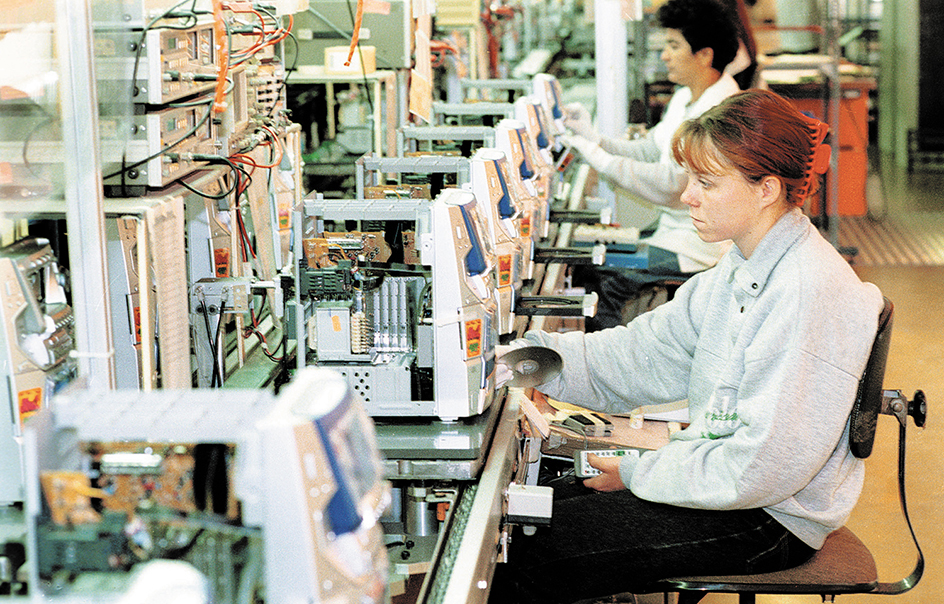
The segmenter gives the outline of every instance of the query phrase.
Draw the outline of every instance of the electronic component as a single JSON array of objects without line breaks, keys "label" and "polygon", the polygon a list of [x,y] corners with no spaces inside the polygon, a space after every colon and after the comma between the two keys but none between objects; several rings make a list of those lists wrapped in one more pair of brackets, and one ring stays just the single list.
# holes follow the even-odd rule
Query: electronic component
[{"label": "electronic component", "polygon": [[303,240],[304,251],[309,267],[316,268],[323,268],[337,265],[338,261],[347,260],[354,262],[385,262],[390,258],[392,251],[382,232],[364,233],[354,231],[350,232],[338,233],[325,232],[323,237],[317,238],[307,238]]},{"label": "electronic component", "polygon": [[526,145],[526,141],[530,142],[524,122],[514,119],[503,119],[496,127],[496,147],[505,154],[508,165],[508,174],[510,186],[516,190],[520,208],[518,222],[524,267],[524,279],[533,279],[534,262],[533,258],[535,245],[542,239],[549,202],[547,198],[540,198],[536,187],[537,171],[532,161],[532,155]]},{"label": "electronic component", "polygon": [[[209,117],[209,107],[202,105],[191,107],[172,107],[132,117],[132,135],[124,149],[116,148],[103,148],[103,172],[107,175],[115,174],[104,180],[105,187],[130,187],[135,185],[160,188],[205,165],[205,161],[193,158],[194,155],[216,155],[214,122]],[[162,154],[162,149],[173,146],[172,151]],[[121,168],[135,164],[137,167],[124,170]],[[118,127],[112,124],[107,127]]]},{"label": "electronic component", "polygon": [[132,102],[153,105],[163,105],[195,94],[212,90],[216,81],[216,51],[213,38],[213,22],[207,22],[188,28],[152,28],[145,31],[131,31],[134,44],[128,44],[128,30],[100,28],[96,33],[96,66],[98,80],[111,80],[125,83]]},{"label": "electronic component", "polygon": [[417,199],[432,199],[430,184],[392,184],[390,185],[381,185],[369,186],[364,188],[364,199],[402,199],[406,198]]},{"label": "electronic component", "polygon": [[124,15],[132,29],[105,23],[102,14],[96,28],[96,73],[99,89],[106,90],[100,122],[103,133],[108,133],[114,144],[103,146],[102,159],[106,195],[123,198],[145,194],[145,188],[159,189],[212,162],[222,163],[224,158],[253,149],[265,136],[253,131],[257,127],[272,127],[282,116],[285,73],[273,47],[288,34],[266,6],[255,10],[249,4],[227,3],[212,19],[206,13],[180,7],[151,15],[143,29],[137,26],[135,6]]},{"label": "electronic component", "polygon": [[533,86],[533,95],[538,99],[550,118],[554,129],[551,133],[554,137],[565,132],[563,108],[561,104],[562,90],[559,79],[549,74],[542,73],[536,75],[532,78]]},{"label": "electronic component", "polygon": [[[432,202],[420,199],[337,200],[307,199],[304,213],[317,221],[316,238],[300,241],[297,247],[316,253],[299,269],[298,292],[305,301],[305,332],[311,362],[340,371],[363,399],[369,414],[376,416],[435,416],[455,419],[479,414],[490,404],[494,393],[494,346],[497,341],[493,277],[494,255],[484,232],[479,203],[471,192],[447,188]],[[381,243],[389,248],[389,255],[371,255],[371,250],[380,249]],[[345,231],[351,221],[361,221],[361,230]]]},{"label": "electronic component", "polygon": [[543,208],[544,214],[539,233],[541,238],[547,237],[549,232],[548,215],[550,211],[550,205],[554,201],[557,190],[561,182],[560,174],[555,168],[553,154],[554,141],[550,132],[550,119],[546,111],[539,101],[532,96],[525,96],[515,101],[516,112],[515,117],[526,125],[526,131],[531,142],[524,147],[531,153],[532,163],[536,171],[535,186],[538,196],[545,204]]},{"label": "electronic component", "polygon": [[591,454],[601,457],[622,457],[627,456],[638,457],[643,450],[630,448],[624,449],[611,449],[591,450],[585,449],[574,451],[574,463],[575,473],[578,478],[589,478],[601,474],[601,472],[591,466],[588,457]]},{"label": "electronic component", "polygon": [[484,148],[477,151],[471,160],[471,188],[483,210],[485,237],[489,240],[496,257],[496,299],[498,307],[499,333],[504,334],[513,331],[515,301],[525,278],[525,251],[534,248],[530,237],[522,235],[519,226],[521,211],[515,189],[508,185],[511,178],[507,169],[508,165],[504,153],[495,149]]},{"label": "electronic component", "polygon": [[507,489],[507,522],[514,524],[538,525],[545,526],[550,524],[553,510],[553,488],[546,486],[526,485],[512,483]]}]

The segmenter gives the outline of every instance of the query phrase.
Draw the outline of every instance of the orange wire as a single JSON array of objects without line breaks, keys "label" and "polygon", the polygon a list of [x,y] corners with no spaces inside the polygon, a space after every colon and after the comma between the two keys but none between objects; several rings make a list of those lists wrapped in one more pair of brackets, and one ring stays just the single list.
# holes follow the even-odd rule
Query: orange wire
[{"label": "orange wire", "polygon": [[[294,19],[293,15],[289,15],[289,21],[287,29],[280,27],[273,30],[266,30],[266,24],[265,17],[257,11],[253,10],[233,10],[233,12],[246,13],[253,13],[260,21],[262,30],[259,34],[259,39],[253,44],[239,53],[247,55],[238,61],[235,65],[239,65],[248,60],[254,53],[258,52],[268,46],[276,44],[287,38],[294,26]],[[267,36],[276,36],[268,39]]]},{"label": "orange wire", "polygon": [[358,0],[355,21],[349,52],[347,59],[344,63],[344,66],[349,66],[355,49],[359,41],[359,34],[362,22],[364,10],[364,0]]},{"label": "orange wire", "polygon": [[226,30],[223,14],[222,0],[212,0],[214,23],[214,41],[217,53],[217,66],[218,74],[212,109],[214,113],[221,113],[225,111],[226,107],[225,99],[227,79],[227,74],[229,67],[229,59]]}]

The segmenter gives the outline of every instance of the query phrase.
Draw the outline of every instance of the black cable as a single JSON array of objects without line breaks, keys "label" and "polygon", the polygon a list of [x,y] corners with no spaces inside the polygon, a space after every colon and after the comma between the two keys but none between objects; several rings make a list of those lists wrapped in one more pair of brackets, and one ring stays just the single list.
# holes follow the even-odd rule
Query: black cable
[{"label": "black cable", "polygon": [[147,157],[131,164],[125,164],[124,157],[122,161],[122,166],[119,170],[103,176],[103,180],[107,180],[125,173],[129,170],[147,163],[153,159],[164,154],[197,132],[208,120],[212,112],[212,104],[207,106],[207,111],[199,122],[179,139]]},{"label": "black cable", "polygon": [[[219,318],[215,335],[213,339],[215,348],[216,343],[220,343],[220,335],[224,321],[223,320],[225,305],[221,303],[219,311]],[[215,356],[214,361],[214,373],[217,379],[215,387],[222,387],[223,385],[223,375],[224,371],[223,367],[217,365],[217,359]],[[225,356],[221,356],[219,360],[220,365],[225,365]],[[214,387],[214,386],[211,381],[211,387]],[[225,347],[223,353],[225,354]]]},{"label": "black cable", "polygon": [[215,387],[218,372],[217,361],[218,353],[215,339],[210,337],[212,330],[210,324],[209,315],[205,299],[201,301],[200,308],[202,312],[212,355],[213,357],[213,372],[211,378],[211,387]]},{"label": "black cable", "polygon": [[[215,195],[200,191],[186,183],[183,178],[179,179],[176,182],[197,195],[207,199],[218,200],[226,199],[230,195],[236,192],[238,185],[238,177],[237,175],[228,191]],[[239,168],[231,161],[221,161],[215,162],[211,161],[208,163],[226,163],[235,173]],[[227,159],[229,158],[216,158],[220,160]]]},{"label": "black cable", "polygon": [[[287,37],[292,40],[295,45],[295,52],[293,61],[291,67],[286,69],[282,84],[279,89],[276,95],[277,98],[281,97],[282,93],[287,89],[288,80],[291,73],[297,70],[300,51],[298,41],[294,34],[290,32]],[[272,117],[272,115],[277,103],[273,103],[272,107],[270,107],[267,117]]]},{"label": "black cable", "polygon": [[180,179],[176,182],[193,193],[203,198],[215,200],[221,200],[225,199],[236,190],[236,183],[234,182],[230,189],[226,192],[215,195],[200,191],[186,183],[183,179]]},{"label": "black cable", "polygon": [[[264,355],[272,361],[276,363],[281,363],[284,359],[287,353],[287,349],[285,346],[287,337],[283,330],[281,341],[270,353],[267,349],[268,345],[263,334],[259,331],[256,320],[255,313],[250,309],[250,318],[252,326],[246,328],[247,332],[246,336],[255,334],[261,343],[260,347]],[[259,316],[261,317],[268,301],[268,296],[265,294],[261,294],[262,300],[259,311]],[[283,349],[281,358],[276,356],[280,348],[284,348]]]},{"label": "black cable", "polygon": [[[252,175],[240,166],[228,158],[224,157],[210,156],[200,156],[200,159],[213,163],[226,163],[236,174],[236,198],[233,205],[236,213],[235,219],[236,225],[240,232],[240,239],[246,247],[251,252],[253,257],[257,256],[246,231],[239,204],[239,197],[240,193],[238,189],[239,178],[238,174],[241,173],[245,179],[246,185],[244,190],[247,190],[252,183]],[[244,257],[244,261],[249,259]]]}]

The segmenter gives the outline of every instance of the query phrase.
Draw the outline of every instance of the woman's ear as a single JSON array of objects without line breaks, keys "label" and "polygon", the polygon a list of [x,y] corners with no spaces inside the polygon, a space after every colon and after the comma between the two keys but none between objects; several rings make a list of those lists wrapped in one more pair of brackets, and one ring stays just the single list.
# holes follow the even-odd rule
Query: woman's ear
[{"label": "woman's ear", "polygon": [[707,46],[693,53],[696,58],[700,63],[706,67],[711,67],[713,63],[714,51],[711,47]]},{"label": "woman's ear", "polygon": [[760,199],[762,206],[769,206],[785,198],[785,189],[781,179],[771,175],[762,178],[759,184]]}]

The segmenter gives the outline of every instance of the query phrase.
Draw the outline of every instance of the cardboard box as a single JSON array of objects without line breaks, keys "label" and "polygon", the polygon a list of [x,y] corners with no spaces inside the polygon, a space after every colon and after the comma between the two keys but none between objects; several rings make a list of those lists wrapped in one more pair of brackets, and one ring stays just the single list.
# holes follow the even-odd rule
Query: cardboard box
[{"label": "cardboard box", "polygon": [[[376,71],[376,49],[372,46],[360,46],[355,49],[349,65],[345,66],[350,46],[334,46],[325,49],[325,73],[333,75],[363,75],[370,74]],[[363,68],[361,62],[363,59]]]}]

